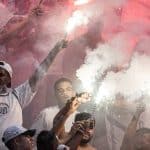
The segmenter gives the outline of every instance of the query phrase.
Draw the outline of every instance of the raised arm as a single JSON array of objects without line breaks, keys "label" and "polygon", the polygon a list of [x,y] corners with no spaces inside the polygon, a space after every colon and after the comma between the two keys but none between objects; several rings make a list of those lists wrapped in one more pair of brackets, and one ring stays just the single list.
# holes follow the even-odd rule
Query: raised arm
[{"label": "raised arm", "polygon": [[30,87],[31,85],[31,90],[34,92],[36,88],[38,83],[44,76],[48,70],[50,66],[53,62],[56,56],[60,51],[61,49],[66,47],[67,42],[64,39],[62,40],[59,42],[58,41],[52,50],[51,50],[47,56],[38,67],[30,78],[29,81]]},{"label": "raised arm", "polygon": [[53,129],[56,135],[60,136],[61,132],[64,128],[64,125],[67,119],[70,115],[76,111],[80,104],[80,102],[79,102],[77,97],[73,98],[71,99],[73,100],[68,101],[65,106],[61,109],[55,117],[53,121]]},{"label": "raised arm", "polygon": [[81,103],[85,103],[89,101],[90,101],[91,97],[91,95],[89,93],[85,92],[83,93],[82,93],[78,95],[75,97],[74,97],[66,103],[66,104],[58,113],[55,117],[53,123],[53,130],[55,130],[55,133],[59,135],[59,133],[60,133],[63,128],[64,130],[65,121],[66,123],[67,118],[77,110]]},{"label": "raised arm", "polygon": [[124,137],[121,148],[120,150],[125,150],[129,149],[127,150],[131,150],[133,149],[132,140],[136,132],[137,126],[140,116],[142,113],[143,112],[145,111],[145,105],[142,103],[140,103],[137,107],[136,111],[130,123],[129,124],[125,134]]}]

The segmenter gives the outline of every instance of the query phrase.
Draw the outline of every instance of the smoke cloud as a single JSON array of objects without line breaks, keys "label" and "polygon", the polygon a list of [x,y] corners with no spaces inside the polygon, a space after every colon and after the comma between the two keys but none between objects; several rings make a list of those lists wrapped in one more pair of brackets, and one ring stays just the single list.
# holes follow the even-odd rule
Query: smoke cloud
[{"label": "smoke cloud", "polygon": [[[150,28],[147,26],[150,24],[148,16],[144,15],[140,12],[138,17],[133,13],[127,15],[127,10],[133,6],[133,2],[123,1],[115,1],[115,3],[111,3],[111,0],[110,3],[104,3],[103,7],[103,11],[100,16],[100,21],[103,26],[101,29],[101,34],[104,41],[105,42],[97,44],[97,48],[88,50],[87,47],[87,54],[85,58],[84,62],[77,71],[76,75],[81,81],[84,89],[94,93],[97,102],[99,103],[103,101],[111,101],[115,100],[117,95],[120,94],[128,100],[135,100],[145,96],[145,97],[149,97],[149,82],[150,84],[149,75],[150,75],[149,68],[150,63],[149,48],[150,47],[149,42],[150,39],[149,34]],[[134,5],[139,7],[139,1],[137,0]],[[146,8],[141,5],[141,9],[144,11]],[[143,20],[143,22],[140,21]]]}]

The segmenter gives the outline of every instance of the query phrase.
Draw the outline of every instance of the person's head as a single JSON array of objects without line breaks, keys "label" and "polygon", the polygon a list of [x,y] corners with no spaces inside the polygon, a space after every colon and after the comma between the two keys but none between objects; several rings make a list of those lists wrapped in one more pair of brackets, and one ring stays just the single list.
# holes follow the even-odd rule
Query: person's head
[{"label": "person's head", "polygon": [[62,78],[58,79],[55,83],[54,87],[55,95],[58,100],[58,102],[60,106],[65,104],[67,101],[68,100],[75,96],[75,93],[76,95],[74,88],[73,90],[73,86],[71,80],[70,80],[66,78]]},{"label": "person's head", "polygon": [[0,61],[0,87],[6,86],[8,88],[12,87],[11,86],[12,71],[12,69],[10,65],[3,61]]},{"label": "person's head", "polygon": [[37,137],[37,150],[56,150],[56,149],[58,145],[58,141],[56,137],[54,132],[52,130],[50,131],[43,130],[45,131],[41,131]]},{"label": "person's head", "polygon": [[91,114],[86,112],[84,112],[76,114],[75,118],[75,122],[80,121],[85,121],[86,127],[86,132],[83,137],[81,141],[80,145],[82,145],[86,144],[90,142],[92,138],[94,133],[95,123],[95,119]]},{"label": "person's head", "polygon": [[150,150],[150,129],[148,128],[141,128],[137,130],[134,139],[133,137],[134,143],[134,150]]},{"label": "person's head", "polygon": [[33,138],[33,137],[35,134],[36,130],[28,130],[24,128],[21,126],[15,125],[17,126],[12,126],[6,129],[3,134],[2,140],[7,148],[11,150],[21,150],[19,149],[26,150],[32,150],[35,145],[33,144],[35,144]]}]

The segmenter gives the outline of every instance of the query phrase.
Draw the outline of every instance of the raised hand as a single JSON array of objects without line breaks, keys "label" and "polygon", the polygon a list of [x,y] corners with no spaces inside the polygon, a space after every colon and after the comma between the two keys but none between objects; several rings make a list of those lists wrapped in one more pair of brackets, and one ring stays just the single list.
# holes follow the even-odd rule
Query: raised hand
[{"label": "raised hand", "polygon": [[87,92],[85,92],[78,94],[77,98],[78,96],[78,101],[81,103],[85,103],[90,101],[92,96],[90,96],[92,95]]},{"label": "raised hand", "polygon": [[145,111],[146,105],[144,102],[141,102],[137,104],[136,111],[134,116],[135,116],[137,120],[144,111]]},{"label": "raised hand", "polygon": [[76,96],[75,98],[73,98],[67,102],[66,106],[69,110],[69,112],[68,110],[69,114],[73,113],[77,110],[81,103]]},{"label": "raised hand", "polygon": [[145,111],[145,107],[146,107],[145,103],[142,102],[138,104],[136,108],[136,112],[141,114],[142,113]]},{"label": "raised hand", "polygon": [[63,39],[59,42],[58,42],[56,46],[63,48],[66,48],[68,45],[68,41],[65,39]]},{"label": "raised hand", "polygon": [[85,122],[83,121],[78,121],[74,123],[73,124],[73,125],[69,134],[73,136],[74,135],[78,132],[81,132],[79,133],[84,134],[86,130],[85,127]]}]

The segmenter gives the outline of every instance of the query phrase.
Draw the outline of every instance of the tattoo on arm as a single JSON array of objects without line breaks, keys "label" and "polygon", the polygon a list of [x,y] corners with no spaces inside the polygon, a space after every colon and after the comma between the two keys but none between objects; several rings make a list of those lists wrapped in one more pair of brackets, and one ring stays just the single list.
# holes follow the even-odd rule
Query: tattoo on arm
[{"label": "tattoo on arm", "polygon": [[48,70],[48,69],[53,62],[56,56],[63,47],[63,41],[57,43],[56,44],[53,49],[49,52],[48,56],[46,57],[35,71],[34,73],[29,80],[30,85],[32,89],[32,91],[35,91],[37,85],[39,80],[43,78],[43,77],[46,73]]}]

